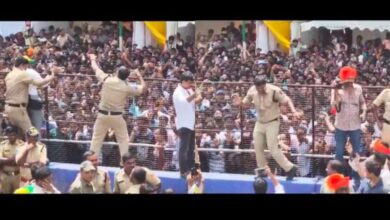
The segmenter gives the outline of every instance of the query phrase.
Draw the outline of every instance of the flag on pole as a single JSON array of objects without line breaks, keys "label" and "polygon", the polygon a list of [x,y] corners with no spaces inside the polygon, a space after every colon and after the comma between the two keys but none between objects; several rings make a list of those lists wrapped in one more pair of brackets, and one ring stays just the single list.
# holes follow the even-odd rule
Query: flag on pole
[{"label": "flag on pole", "polygon": [[119,34],[119,47],[120,51],[124,52],[123,51],[123,22],[121,21],[118,22]]},{"label": "flag on pole", "polygon": [[242,45],[243,47],[242,51],[244,60],[246,60],[246,27],[245,20],[243,20],[242,23],[242,30],[241,28],[242,36]]}]

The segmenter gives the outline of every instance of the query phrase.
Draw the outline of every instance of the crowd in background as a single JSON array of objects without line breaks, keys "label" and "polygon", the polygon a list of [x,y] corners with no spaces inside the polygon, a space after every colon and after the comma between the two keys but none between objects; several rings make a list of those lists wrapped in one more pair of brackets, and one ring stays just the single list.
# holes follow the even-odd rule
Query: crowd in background
[{"label": "crowd in background", "polygon": [[[177,151],[177,139],[175,128],[172,95],[182,72],[189,71],[195,74],[198,88],[203,82],[203,102],[196,107],[196,145],[203,148],[240,149],[252,149],[252,133],[256,118],[255,109],[251,108],[245,111],[232,104],[232,96],[244,96],[256,75],[267,74],[270,83],[277,83],[293,101],[297,109],[304,112],[305,117],[298,119],[293,118],[287,107],[282,107],[280,145],[286,153],[333,154],[335,146],[334,133],[334,113],[330,108],[330,88],[320,87],[313,89],[304,85],[330,85],[337,75],[340,67],[347,65],[357,68],[359,75],[357,82],[364,86],[387,86],[390,79],[389,60],[383,50],[387,45],[382,43],[382,39],[363,39],[359,35],[354,45],[348,45],[344,36],[332,36],[331,42],[323,44],[314,41],[309,45],[303,45],[299,39],[293,39],[289,53],[284,53],[280,47],[273,51],[265,52],[255,47],[254,22],[248,23],[245,28],[247,39],[247,49],[242,47],[242,26],[236,27],[233,23],[219,30],[210,29],[207,33],[197,33],[195,42],[187,41],[179,34],[168,38],[165,48],[151,46],[140,48],[131,43],[132,31],[124,31],[124,52],[118,49],[118,36],[116,24],[105,22],[97,29],[87,26],[75,27],[69,32],[51,27],[38,33],[31,30],[0,38],[0,93],[0,111],[4,110],[5,74],[12,69],[14,58],[25,55],[27,48],[31,47],[34,51],[35,69],[44,76],[52,65],[65,66],[65,72],[49,85],[47,94],[49,114],[49,131],[45,123],[41,130],[43,137],[68,140],[91,140],[92,128],[97,114],[99,99],[99,86],[87,57],[87,53],[96,53],[102,70],[108,73],[113,73],[117,67],[124,66],[140,72],[148,83],[147,92],[143,96],[129,100],[126,117],[130,139],[132,143],[156,144],[164,148],[150,148],[136,145],[139,162],[153,169],[168,170],[178,170]],[[250,153],[213,151],[209,152],[198,152],[202,171],[209,172],[247,173],[252,174],[256,166],[255,155]],[[82,153],[89,149],[89,144],[68,143],[48,143],[48,156],[51,161],[75,163],[82,163]],[[379,136],[383,120],[369,111],[366,121],[362,123],[362,137],[363,154],[367,156],[371,155],[370,142]],[[325,170],[328,159],[310,158],[299,156],[290,158],[299,165],[300,176],[326,176]],[[104,145],[102,152],[102,164],[108,166],[119,166],[119,152],[116,145]],[[382,89],[372,89],[364,88],[366,101],[369,105]],[[112,132],[108,132],[105,141],[114,141],[116,135]],[[2,117],[2,128],[8,121]],[[40,97],[46,97],[43,91]]]}]

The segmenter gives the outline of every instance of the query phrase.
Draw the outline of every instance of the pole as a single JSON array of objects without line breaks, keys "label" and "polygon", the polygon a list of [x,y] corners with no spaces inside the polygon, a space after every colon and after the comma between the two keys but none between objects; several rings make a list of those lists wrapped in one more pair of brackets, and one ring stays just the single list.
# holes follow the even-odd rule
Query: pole
[{"label": "pole", "polygon": [[45,95],[45,113],[46,129],[46,136],[49,140],[50,138],[49,121],[49,107],[48,94],[48,90],[49,86],[47,86],[44,91]]},{"label": "pole", "polygon": [[242,23],[242,27],[241,32],[242,36],[243,52],[243,59],[246,60],[246,27],[245,20],[243,20]]},{"label": "pole", "polygon": [[312,87],[312,149],[314,149],[315,141],[315,115],[316,117],[315,110],[315,87]]},{"label": "pole", "polygon": [[121,21],[118,22],[119,36],[119,48],[122,53],[123,51],[123,22]]}]

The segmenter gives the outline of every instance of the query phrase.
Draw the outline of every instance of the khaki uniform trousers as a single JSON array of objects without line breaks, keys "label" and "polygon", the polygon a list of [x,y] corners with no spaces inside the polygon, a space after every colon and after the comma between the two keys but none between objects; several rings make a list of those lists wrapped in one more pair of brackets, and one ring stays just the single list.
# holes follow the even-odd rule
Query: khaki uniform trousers
[{"label": "khaki uniform trousers", "polygon": [[26,107],[15,107],[7,105],[5,107],[5,111],[4,111],[8,116],[8,122],[17,127],[18,127],[19,131],[19,135],[22,135],[23,138],[25,134],[26,130],[32,127],[31,121],[28,114]]},{"label": "khaki uniform trousers", "polygon": [[7,174],[3,172],[1,172],[0,177],[1,187],[1,191],[2,193],[13,194],[15,190],[19,188],[20,180],[20,175],[18,171],[17,175],[11,174]]},{"label": "khaki uniform trousers", "polygon": [[390,124],[388,124],[385,122],[383,122],[383,126],[381,134],[382,136],[381,138],[382,142],[386,143],[390,145]]},{"label": "khaki uniform trousers", "polygon": [[103,141],[106,136],[107,132],[110,128],[113,129],[116,139],[118,143],[121,157],[128,151],[129,147],[129,138],[127,126],[125,121],[122,115],[105,115],[99,112],[94,126],[94,130],[91,143],[91,150],[95,152],[99,156]]},{"label": "khaki uniform trousers", "polygon": [[285,156],[282,152],[278,145],[278,141],[277,138],[279,134],[279,130],[280,122],[279,120],[275,120],[267,123],[261,123],[257,121],[253,132],[254,144],[256,155],[257,165],[259,168],[263,168],[267,165],[264,151],[267,146],[271,155],[275,160],[285,171],[289,171],[293,166],[293,165]]}]

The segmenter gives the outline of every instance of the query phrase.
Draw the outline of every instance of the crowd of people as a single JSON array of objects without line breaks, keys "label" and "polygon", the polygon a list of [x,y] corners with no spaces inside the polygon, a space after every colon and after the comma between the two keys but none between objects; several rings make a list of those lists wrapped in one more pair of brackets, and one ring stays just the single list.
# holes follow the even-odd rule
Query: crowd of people
[{"label": "crowd of people", "polygon": [[[256,166],[255,153],[239,152],[239,149],[254,149],[252,132],[256,121],[256,112],[254,107],[244,110],[232,102],[236,96],[244,96],[257,75],[266,75],[268,82],[278,84],[292,100],[296,108],[305,115],[300,118],[294,117],[285,104],[281,108],[281,121],[279,145],[292,162],[299,165],[298,175],[307,177],[326,176],[326,166],[330,159],[312,158],[302,156],[292,157],[291,154],[335,154],[336,142],[334,136],[335,110],[331,108],[331,85],[337,76],[341,67],[350,66],[358,70],[357,83],[363,86],[387,86],[390,80],[388,64],[387,44],[380,39],[363,39],[358,35],[355,44],[347,45],[345,37],[332,35],[332,40],[328,45],[313,41],[311,45],[303,45],[300,39],[293,39],[289,53],[278,47],[275,51],[264,52],[255,46],[254,23],[248,23],[246,27],[247,41],[247,48],[242,47],[242,26],[237,28],[233,23],[221,29],[218,35],[212,28],[206,33],[197,33],[195,42],[185,41],[180,34],[169,37],[164,48],[150,46],[141,48],[131,42],[131,31],[124,31],[124,52],[118,49],[118,36],[116,24],[105,22],[98,29],[87,26],[75,27],[68,32],[52,27],[35,34],[32,29],[6,37],[0,37],[0,104],[0,110],[4,111],[5,76],[13,67],[15,58],[24,56],[31,52],[34,60],[33,68],[43,75],[47,75],[53,65],[64,67],[64,72],[58,75],[48,86],[47,94],[41,93],[41,97],[46,97],[48,101],[48,130],[45,122],[41,128],[42,137],[67,140],[91,140],[93,124],[96,119],[100,97],[99,93],[101,85],[96,78],[87,54],[96,54],[99,65],[105,73],[114,73],[117,68],[124,66],[132,70],[130,81],[135,82],[133,72],[141,74],[147,83],[147,90],[142,96],[129,99],[125,116],[131,142],[162,146],[158,148],[141,146],[136,146],[138,159],[142,165],[152,169],[178,171],[178,143],[174,117],[175,113],[172,100],[172,95],[183,72],[192,72],[195,76],[197,87],[201,87],[203,100],[196,107],[195,141],[198,148],[218,148],[222,151],[201,151],[197,152],[201,170],[205,172],[232,173],[245,173],[252,174]],[[48,142],[48,160],[57,162],[80,163],[84,160],[82,155],[89,149],[89,144]],[[368,157],[374,153],[370,143],[381,136],[383,108],[378,114],[369,111],[361,125],[362,137],[361,144],[363,149],[360,155]],[[105,144],[102,149],[101,161],[104,166],[119,166],[121,160],[118,146]],[[363,87],[365,101],[369,106],[383,88]],[[116,141],[115,132],[109,130],[104,141]],[[5,128],[7,124],[7,117],[3,115],[1,128]],[[277,170],[282,176],[285,172],[273,162]],[[225,152],[221,149],[237,149],[237,152]],[[311,85],[317,86],[314,90]]]}]

